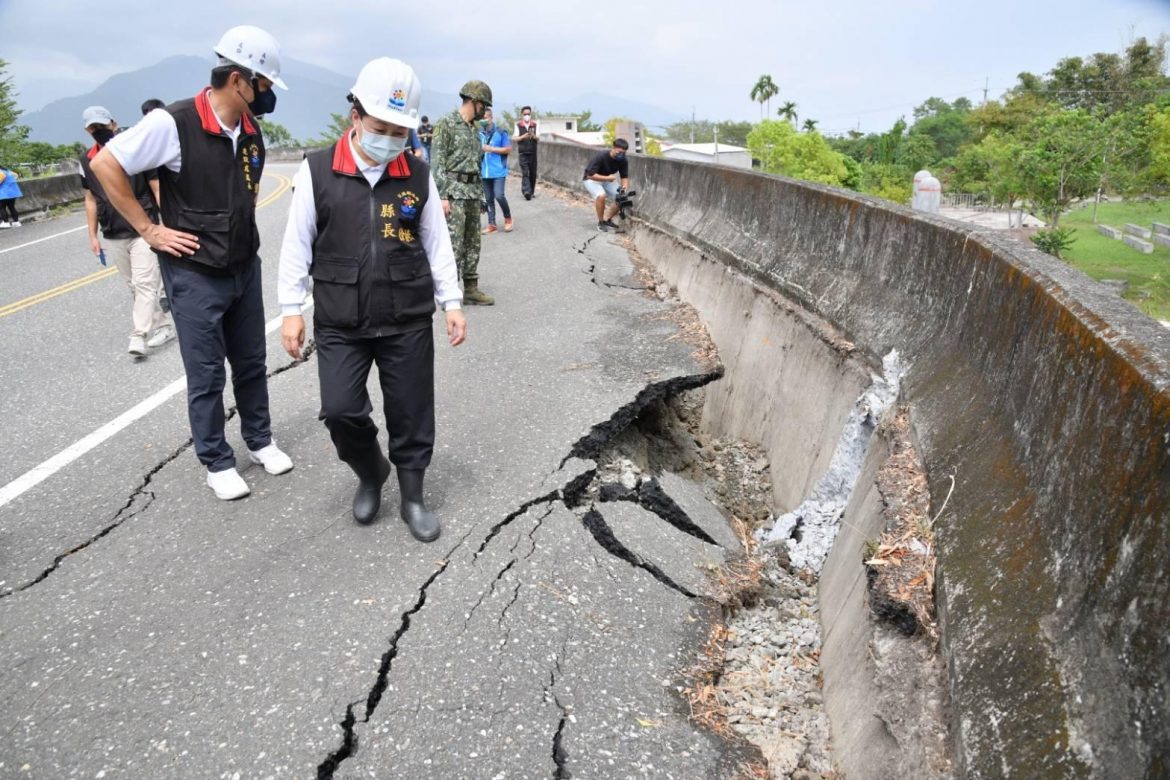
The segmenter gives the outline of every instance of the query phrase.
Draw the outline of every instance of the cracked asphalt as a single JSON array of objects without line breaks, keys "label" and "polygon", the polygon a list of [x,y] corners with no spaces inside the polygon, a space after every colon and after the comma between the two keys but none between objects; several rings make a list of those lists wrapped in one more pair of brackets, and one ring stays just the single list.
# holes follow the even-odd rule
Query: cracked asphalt
[{"label": "cracked asphalt", "polygon": [[[436,323],[437,444],[426,493],[443,521],[444,535],[430,546],[415,542],[396,516],[397,488],[388,482],[381,521],[368,528],[353,524],[349,508],[355,478],[336,458],[318,414],[317,374],[313,358],[293,365],[269,335],[270,392],[275,437],[297,464],[285,477],[243,467],[253,495],[235,503],[216,501],[190,448],[182,392],[0,508],[0,778],[588,778],[732,776],[743,754],[689,723],[676,674],[703,640],[713,609],[702,567],[722,560],[735,539],[709,526],[702,532],[675,517],[694,497],[678,484],[673,509],[655,513],[630,500],[581,505],[601,445],[656,394],[709,381],[662,313],[664,304],[640,296],[628,255],[611,234],[597,234],[590,212],[546,193],[530,202],[514,196],[516,231],[485,236],[480,281],[498,305],[468,309],[469,341],[452,351]],[[182,376],[174,344],[138,364],[125,357],[130,298],[119,278],[108,276],[0,318],[5,424],[0,431],[2,487]],[[101,270],[85,248],[83,221],[78,213],[0,234],[5,305]],[[288,193],[260,211],[267,316],[276,318],[275,273]],[[261,194],[274,193],[294,166],[272,165]],[[228,438],[244,452],[234,420]]]}]

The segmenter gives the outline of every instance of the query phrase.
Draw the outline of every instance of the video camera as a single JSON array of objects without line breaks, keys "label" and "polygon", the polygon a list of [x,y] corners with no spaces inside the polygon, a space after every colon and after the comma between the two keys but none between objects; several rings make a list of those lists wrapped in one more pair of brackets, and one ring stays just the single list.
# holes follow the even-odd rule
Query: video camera
[{"label": "video camera", "polygon": [[624,188],[619,188],[615,198],[615,202],[619,209],[619,216],[624,220],[627,215],[627,211],[633,209],[633,197],[637,194],[635,190],[626,191]]}]

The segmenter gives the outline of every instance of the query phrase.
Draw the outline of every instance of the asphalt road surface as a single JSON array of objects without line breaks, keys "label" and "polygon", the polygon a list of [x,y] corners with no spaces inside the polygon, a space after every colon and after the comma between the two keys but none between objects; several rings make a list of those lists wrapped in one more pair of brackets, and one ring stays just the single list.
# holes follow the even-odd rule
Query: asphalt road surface
[{"label": "asphalt road surface", "polygon": [[[123,281],[89,254],[81,212],[0,232],[0,404],[0,778],[488,778],[721,777],[733,773],[738,751],[690,724],[675,673],[702,641],[710,611],[695,564],[720,559],[725,550],[695,542],[635,505],[603,505],[589,523],[564,500],[563,489],[594,464],[566,457],[577,440],[631,401],[648,385],[699,373],[658,303],[629,288],[630,258],[612,235],[596,234],[589,210],[546,195],[526,203],[510,181],[517,230],[485,237],[480,281],[498,305],[470,309],[468,343],[451,350],[436,319],[437,446],[427,485],[428,499],[443,519],[443,536],[428,546],[414,541],[396,515],[397,489],[388,482],[380,522],[367,528],[354,525],[348,508],[356,479],[337,459],[318,414],[316,362],[293,363],[280,349],[274,277],[294,165],[270,165],[263,181],[259,207],[274,435],[297,465],[280,478],[243,465],[253,495],[232,503],[216,500],[190,447],[179,353],[174,341],[137,363],[126,355],[131,301]],[[642,567],[602,544],[604,526]],[[235,420],[227,428],[237,454],[244,451]],[[651,567],[686,585],[669,587]]]}]

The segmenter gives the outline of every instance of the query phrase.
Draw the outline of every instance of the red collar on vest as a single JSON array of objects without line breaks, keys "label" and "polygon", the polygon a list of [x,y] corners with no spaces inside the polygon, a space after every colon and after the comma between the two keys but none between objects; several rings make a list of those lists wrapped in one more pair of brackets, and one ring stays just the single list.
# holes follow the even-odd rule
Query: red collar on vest
[{"label": "red collar on vest", "polygon": [[[354,158],[349,140],[353,132],[352,130],[335,144],[332,166],[334,172],[341,174],[355,176],[359,175],[357,164]],[[409,153],[405,151],[386,165],[386,175],[390,178],[409,178],[411,172],[407,158]]]},{"label": "red collar on vest", "polygon": [[[224,131],[212,108],[209,98],[210,89],[206,89],[195,97],[195,106],[204,130],[212,135],[222,135]],[[256,130],[251,118],[247,113],[242,113],[241,118],[242,128],[245,134],[251,135],[255,134]]]},{"label": "red collar on vest", "polygon": [[92,160],[98,153],[102,147],[96,143],[87,151],[86,155],[87,159]]}]

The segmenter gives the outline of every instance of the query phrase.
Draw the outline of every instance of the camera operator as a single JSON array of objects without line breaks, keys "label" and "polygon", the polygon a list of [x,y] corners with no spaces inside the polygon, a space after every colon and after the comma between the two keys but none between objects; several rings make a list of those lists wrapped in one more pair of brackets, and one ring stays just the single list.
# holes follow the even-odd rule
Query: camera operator
[{"label": "camera operator", "polygon": [[[597,220],[597,229],[602,232],[618,228],[617,224],[612,221],[619,211],[618,197],[618,178],[623,191],[629,186],[627,153],[629,146],[628,142],[621,138],[616,138],[610,150],[600,152],[593,156],[584,171],[583,184],[593,197]],[[607,197],[612,203],[607,212],[605,205]]]}]

